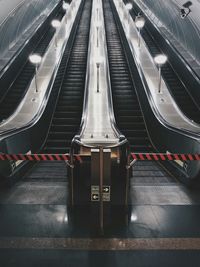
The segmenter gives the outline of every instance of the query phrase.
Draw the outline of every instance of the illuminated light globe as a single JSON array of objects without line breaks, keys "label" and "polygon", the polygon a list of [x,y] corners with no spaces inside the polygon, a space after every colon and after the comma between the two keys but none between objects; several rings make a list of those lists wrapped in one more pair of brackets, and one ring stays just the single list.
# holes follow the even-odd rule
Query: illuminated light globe
[{"label": "illuminated light globe", "polygon": [[39,55],[37,54],[33,54],[29,56],[29,59],[32,64],[37,65],[41,63],[42,59],[43,58]]},{"label": "illuminated light globe", "polygon": [[160,66],[161,65],[165,64],[166,63],[168,58],[167,57],[166,55],[162,54],[158,54],[158,55],[154,57],[154,60],[156,64]]},{"label": "illuminated light globe", "polygon": [[143,28],[145,24],[145,20],[144,17],[140,16],[137,16],[135,20],[135,24],[138,29],[142,29]]},{"label": "illuminated light globe", "polygon": [[67,9],[71,6],[69,4],[63,1],[62,8],[65,10],[69,10]]},{"label": "illuminated light globe", "polygon": [[39,54],[33,54],[29,56],[29,61],[33,64],[35,65],[35,84],[36,94],[38,91],[37,76],[37,72],[40,62],[41,64],[42,58]]},{"label": "illuminated light globe", "polygon": [[167,57],[166,55],[162,54],[158,54],[158,55],[154,57],[154,62],[157,64],[159,72],[159,78],[158,89],[158,93],[161,93],[161,70],[162,66],[166,63],[168,58]]},{"label": "illuminated light globe", "polygon": [[60,27],[61,23],[59,20],[53,20],[51,23],[52,27],[56,28]]},{"label": "illuminated light globe", "polygon": [[127,3],[126,5],[126,9],[130,11],[133,7],[131,3]]}]

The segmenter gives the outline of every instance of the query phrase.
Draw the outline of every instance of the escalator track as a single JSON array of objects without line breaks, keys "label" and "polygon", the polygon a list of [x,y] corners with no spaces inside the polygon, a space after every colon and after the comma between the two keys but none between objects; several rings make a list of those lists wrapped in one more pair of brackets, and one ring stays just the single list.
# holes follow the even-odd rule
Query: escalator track
[{"label": "escalator track", "polygon": [[[115,17],[116,14],[112,11],[111,0],[104,0],[104,15],[106,34],[108,55],[113,102],[116,122],[120,130],[129,141],[131,151],[137,153],[144,153],[155,152],[147,133],[144,119],[136,92],[135,85],[133,82],[123,45],[120,34],[120,30],[116,22]],[[171,181],[170,175],[166,172],[156,163],[150,161],[148,162],[138,162],[134,165],[137,170],[136,178],[142,181],[148,177],[153,177],[158,180],[164,177]]]},{"label": "escalator track", "polygon": [[104,15],[106,32],[108,55],[111,81],[113,101],[116,121],[118,126],[122,133],[126,136],[129,141],[132,150],[136,152],[149,152],[153,149],[147,133],[144,120],[139,103],[134,85],[132,81],[129,69],[118,31],[117,27],[114,20],[109,1],[105,1],[104,6]]},{"label": "escalator track", "polygon": [[[3,119],[4,120],[10,116],[16,109],[20,102],[24,96],[33,77],[35,72],[35,67],[27,60],[25,64],[12,84],[1,99],[0,100],[0,123]],[[34,47],[32,53],[36,53],[42,56],[44,55],[55,32],[55,29],[48,22],[48,25],[44,30],[42,34],[37,41],[33,47]],[[63,9],[61,7],[58,12],[55,16],[56,19],[61,20],[64,15]]]},{"label": "escalator track", "polygon": [[[170,62],[167,62],[162,68],[162,76],[165,81],[172,96],[175,100],[181,111],[190,119],[197,123],[200,123],[200,106],[195,100],[188,90],[188,89],[181,80],[176,72]],[[154,57],[158,54],[165,52],[163,51],[162,51],[158,44],[149,31],[145,28],[141,31],[141,34],[149,50],[150,54]],[[130,13],[134,21],[137,15],[136,11],[134,8]],[[126,3],[129,1],[125,0],[123,1]]]},{"label": "escalator track", "polygon": [[[46,140],[39,153],[58,154],[64,154],[69,153],[72,139],[79,130],[82,116],[83,96],[84,98],[85,81],[87,61],[87,57],[89,38],[91,13],[92,7],[92,0],[83,0],[82,12],[80,12],[79,18],[76,22],[76,27],[74,32],[72,34],[74,35],[71,47],[66,47],[52,90],[52,92],[58,91],[59,95],[55,103],[54,111]],[[66,181],[67,175],[67,168],[64,161],[51,161],[53,162],[44,161],[33,165],[31,169],[24,175],[24,181],[54,182],[54,183]]]},{"label": "escalator track", "polygon": [[45,153],[68,153],[70,149],[72,139],[79,129],[81,121],[82,113],[83,99],[84,95],[87,60],[88,44],[89,40],[90,22],[91,4],[91,0],[87,0],[85,4],[84,10],[78,27],[76,36],[69,59],[62,83],[59,98],[57,102],[55,110],[47,139],[44,148]]}]

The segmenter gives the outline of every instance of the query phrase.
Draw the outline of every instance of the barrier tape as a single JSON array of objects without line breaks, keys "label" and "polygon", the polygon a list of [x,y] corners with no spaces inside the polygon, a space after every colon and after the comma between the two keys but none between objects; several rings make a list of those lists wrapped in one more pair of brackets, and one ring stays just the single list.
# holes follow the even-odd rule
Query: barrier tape
[{"label": "barrier tape", "polygon": [[[154,153],[131,153],[131,157],[135,160],[150,161],[173,161],[177,160],[186,161],[196,161],[200,160],[200,154],[174,154]],[[71,160],[69,154],[0,154],[0,161],[10,160],[19,161],[17,160],[30,161],[67,161]],[[82,159],[80,155],[74,155],[74,159],[79,162],[82,163]]]},{"label": "barrier tape", "polygon": [[174,154],[152,153],[131,153],[132,158],[135,160],[140,160],[144,161],[148,160],[155,161],[173,161],[177,160],[184,161],[196,161],[200,160],[200,154]]},{"label": "barrier tape", "polygon": [[[17,160],[28,161],[69,161],[70,159],[70,158],[69,154],[0,154],[0,161],[10,160],[19,161]],[[74,159],[82,163],[82,160],[80,156],[78,155],[74,155]]]}]

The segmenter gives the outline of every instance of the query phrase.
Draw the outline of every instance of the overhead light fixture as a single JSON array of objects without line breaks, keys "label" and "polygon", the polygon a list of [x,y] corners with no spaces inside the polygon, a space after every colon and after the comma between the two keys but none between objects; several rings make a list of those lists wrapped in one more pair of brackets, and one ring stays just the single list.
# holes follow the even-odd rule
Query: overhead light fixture
[{"label": "overhead light fixture", "polygon": [[67,11],[69,9],[70,5],[64,1],[63,2],[62,6],[63,10]]},{"label": "overhead light fixture", "polygon": [[139,15],[137,16],[136,16],[135,20],[135,24],[138,29],[142,29],[144,27],[145,23],[145,18],[143,16]]},{"label": "overhead light fixture", "polygon": [[[127,3],[125,6],[128,11],[130,12],[130,11],[133,7],[131,3]],[[128,25],[130,22],[130,14],[128,14]]]},{"label": "overhead light fixture", "polygon": [[54,27],[56,29],[60,27],[61,23],[59,20],[52,20],[51,24],[53,28]]},{"label": "overhead light fixture", "polygon": [[141,31],[145,24],[145,18],[143,16],[139,15],[137,17],[136,15],[135,22],[136,27],[138,30],[138,47],[140,47],[141,39]]},{"label": "overhead light fixture", "polygon": [[[67,12],[68,8],[69,10],[70,5],[64,1],[63,2],[62,7],[65,12]],[[67,24],[67,15],[65,15],[65,21]]]},{"label": "overhead light fixture", "polygon": [[36,65],[36,66],[40,64],[42,60],[42,57],[38,54],[33,54],[29,56],[29,59],[32,64]]},{"label": "overhead light fixture", "polygon": [[[61,23],[59,20],[52,20],[51,24],[53,28],[57,29],[58,28],[60,27]],[[57,36],[55,34],[55,46],[57,49],[58,43]]]},{"label": "overhead light fixture", "polygon": [[29,60],[35,67],[35,80],[36,94],[38,91],[37,76],[37,74],[38,68],[42,60],[42,57],[38,54],[33,54],[29,56]]},{"label": "overhead light fixture", "polygon": [[127,3],[125,7],[126,7],[126,9],[130,11],[133,7],[134,6],[130,3]]},{"label": "overhead light fixture", "polygon": [[158,54],[158,55],[154,57],[154,60],[157,66],[158,66],[159,72],[159,78],[158,89],[158,93],[161,93],[161,69],[163,65],[167,62],[168,58],[166,55],[162,54]]},{"label": "overhead light fixture", "polygon": [[155,56],[154,59],[155,63],[160,66],[161,66],[166,63],[168,58],[167,57],[165,54],[159,54]]}]

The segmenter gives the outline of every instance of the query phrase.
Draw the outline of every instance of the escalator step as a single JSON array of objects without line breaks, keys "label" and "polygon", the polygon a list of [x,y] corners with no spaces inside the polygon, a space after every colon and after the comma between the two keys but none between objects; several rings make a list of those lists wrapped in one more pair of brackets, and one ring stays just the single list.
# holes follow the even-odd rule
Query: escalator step
[{"label": "escalator step", "polygon": [[[89,39],[90,21],[91,12],[92,0],[87,0],[84,4],[83,12],[81,16],[72,48],[69,58],[68,64],[63,74],[62,86],[55,110],[47,139],[44,148],[45,153],[65,153],[69,152],[74,135],[78,132],[81,122],[83,101],[85,85],[85,81],[87,62],[88,43]],[[59,88],[59,84],[55,85]]]},{"label": "escalator step", "polygon": [[110,0],[104,0],[104,14],[106,33],[108,52],[108,56],[109,62],[112,91],[114,110],[115,114],[116,122],[118,126],[121,131],[128,139],[132,149],[136,152],[143,152],[152,150],[151,144],[149,140],[144,121],[135,89],[132,82],[129,68],[126,59],[120,37],[113,15],[110,5]]},{"label": "escalator step", "polygon": [[[16,109],[20,102],[24,96],[35,73],[35,69],[33,65],[27,59],[27,61],[18,75],[10,87],[0,101],[0,121],[9,117]],[[33,52],[41,55],[42,56],[44,55],[47,48],[55,32],[55,31],[51,26],[49,23],[48,24],[43,32],[43,36],[38,36],[38,40],[33,46]],[[55,16],[56,19],[60,19],[63,17],[64,13],[62,8],[60,8],[58,12]],[[11,108],[7,109],[8,105]]]},{"label": "escalator step", "polygon": [[[200,106],[193,96],[188,93],[190,89],[185,86],[171,64],[168,61],[162,68],[162,76],[164,79],[172,96],[173,96],[177,104],[184,114],[189,118],[199,123],[200,123]],[[152,56],[154,56],[161,53],[165,53],[165,51],[162,51],[158,43],[151,32],[150,32],[149,28],[144,28],[141,34],[143,38],[146,43],[149,50]],[[137,14],[135,9],[133,9],[131,13],[133,20]],[[189,111],[192,110],[192,112]]]}]

